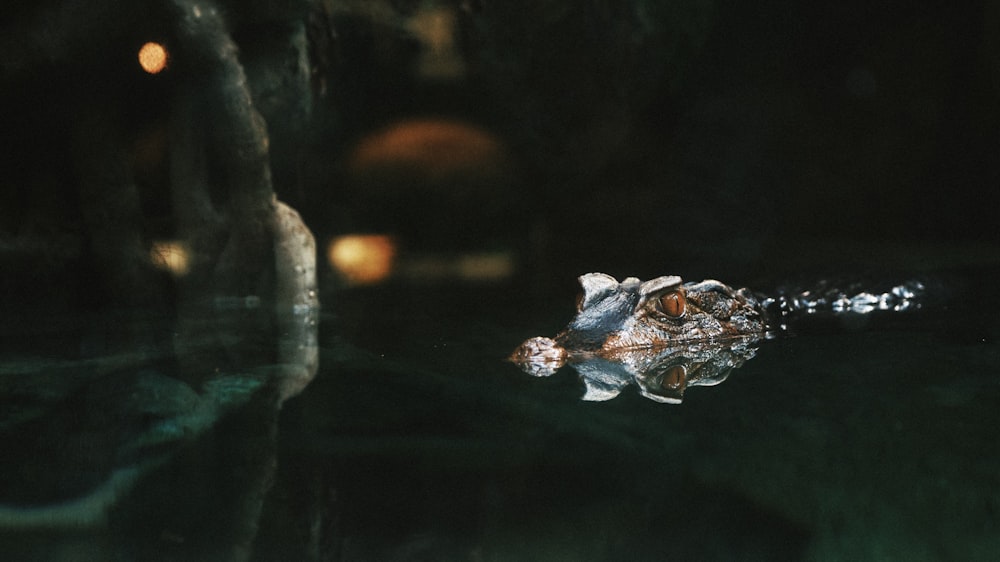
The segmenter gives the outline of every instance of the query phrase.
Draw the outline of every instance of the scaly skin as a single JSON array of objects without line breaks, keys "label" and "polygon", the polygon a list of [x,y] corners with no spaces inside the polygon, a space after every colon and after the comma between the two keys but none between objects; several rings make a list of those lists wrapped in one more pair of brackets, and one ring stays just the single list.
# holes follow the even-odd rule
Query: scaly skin
[{"label": "scaly skin", "polygon": [[712,279],[686,285],[678,276],[664,276],[644,282],[632,277],[621,282],[603,273],[589,273],[579,278],[583,290],[574,319],[555,338],[537,337],[524,341],[509,358],[531,376],[550,376],[567,363],[577,370],[587,389],[584,400],[608,400],[632,383],[638,386],[643,396],[659,402],[680,402],[687,386],[718,384],[735,368],[754,356],[759,341],[771,330],[780,330],[796,315],[828,314],[857,316],[875,311],[901,311],[920,308],[926,287],[922,281],[912,279],[883,291],[864,291],[858,283],[844,289],[825,280],[809,290],[780,291],[776,297],[759,298],[746,289],[735,289]]},{"label": "scaly skin", "polygon": [[554,338],[532,338],[523,343],[511,357],[516,363],[527,361],[561,363],[568,356],[586,354],[612,358],[616,353],[630,350],[659,348],[699,342],[712,342],[746,336],[763,335],[766,328],[762,306],[747,289],[735,289],[713,280],[684,284],[679,276],[665,276],[642,282],[635,278],[628,278],[621,282],[604,273],[590,273],[579,277],[584,292],[579,301],[577,314],[567,327]]}]

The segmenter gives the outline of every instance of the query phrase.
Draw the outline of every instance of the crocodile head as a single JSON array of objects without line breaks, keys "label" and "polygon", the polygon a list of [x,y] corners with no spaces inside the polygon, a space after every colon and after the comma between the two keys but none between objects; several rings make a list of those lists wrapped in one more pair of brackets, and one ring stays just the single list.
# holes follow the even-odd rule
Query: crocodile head
[{"label": "crocodile head", "polygon": [[588,273],[579,278],[583,291],[578,300],[576,317],[554,338],[532,338],[523,343],[510,358],[522,364],[526,361],[561,363],[571,356],[592,355],[614,358],[617,353],[630,350],[659,348],[763,334],[765,329],[760,303],[747,289],[736,290],[718,281],[710,280],[685,284],[678,276],[663,276],[643,282],[635,278],[628,278],[621,282],[604,273]]}]

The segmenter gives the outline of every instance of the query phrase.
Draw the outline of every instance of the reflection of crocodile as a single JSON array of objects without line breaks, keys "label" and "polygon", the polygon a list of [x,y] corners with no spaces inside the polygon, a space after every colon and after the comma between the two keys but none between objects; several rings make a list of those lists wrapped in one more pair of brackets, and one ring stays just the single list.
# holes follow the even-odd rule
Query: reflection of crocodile
[{"label": "reflection of crocodile", "polygon": [[[570,361],[570,365],[577,371],[586,388],[583,400],[592,401],[603,401],[616,397],[625,387],[635,384],[644,398],[663,403],[681,403],[686,388],[694,386],[714,386],[723,382],[734,368],[738,368],[755,355],[760,336],[740,336],[717,342],[696,342],[688,345],[654,348],[642,348],[618,351],[612,359],[597,356],[577,357]],[[528,371],[532,374],[543,375],[552,371]]]},{"label": "reflection of crocodile", "polygon": [[718,382],[732,369],[753,356],[757,342],[768,334],[785,328],[789,316],[827,311],[836,314],[864,314],[877,310],[903,310],[920,306],[916,300],[925,290],[920,281],[910,281],[876,293],[858,290],[852,285],[845,291],[825,282],[812,291],[783,291],[776,297],[761,297],[744,288],[736,289],[714,280],[685,284],[678,276],[665,276],[643,282],[635,278],[628,278],[621,282],[604,273],[589,273],[578,278],[584,291],[577,304],[577,315],[555,338],[537,337],[525,340],[509,358],[529,373],[538,376],[549,376],[569,361],[578,370],[588,386],[588,393],[613,379],[617,389],[634,379],[648,396],[648,385],[653,373],[661,373],[683,364],[686,373],[691,363],[711,365],[719,376],[709,377]]}]

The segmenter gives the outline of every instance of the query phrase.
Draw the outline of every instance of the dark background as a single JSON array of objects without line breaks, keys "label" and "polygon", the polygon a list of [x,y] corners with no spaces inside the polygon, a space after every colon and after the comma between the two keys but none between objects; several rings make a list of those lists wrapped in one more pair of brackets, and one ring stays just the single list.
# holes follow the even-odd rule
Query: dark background
[{"label": "dark background", "polygon": [[[909,558],[966,559],[996,550],[995,368],[1000,56],[1000,9],[989,3],[842,2],[830,7],[790,1],[765,3],[635,0],[220,1],[258,110],[267,121],[274,189],[315,232],[320,258],[319,374],[304,392],[282,406],[261,392],[259,401],[202,434],[180,438],[181,451],[115,507],[107,534],[4,531],[0,543],[18,553],[87,544],[96,552],[135,542],[154,558],[255,544],[259,560],[312,550],[314,559],[420,559],[422,544],[465,560],[568,553],[580,559],[661,559],[665,553],[696,559],[793,559],[808,549],[842,559],[895,551]],[[176,33],[176,1],[16,1],[0,13],[0,352],[28,391],[7,389],[8,421],[40,401],[52,414],[10,429],[14,475],[65,489],[13,488],[14,496],[61,502],[125,464],[119,448],[208,391],[173,380],[182,357],[170,349],[156,365],[98,369],[115,351],[171,348],[175,323],[123,323],[114,308],[175,305],[175,280],[159,270],[155,282],[135,288],[107,264],[129,265],[125,251],[177,236],[168,130],[178,90],[199,87],[198,61],[185,58]],[[582,382],[568,369],[548,378],[530,378],[502,360],[525,337],[555,334],[571,318],[576,275],[595,270],[615,275],[709,277],[762,290],[785,281],[862,273],[904,277],[976,266],[987,274],[945,277],[965,282],[959,302],[871,321],[857,316],[772,341],[722,386],[693,389],[680,407],[652,403],[630,388],[608,403],[581,402]],[[389,234],[396,240],[400,270],[384,284],[352,288],[324,259],[328,240],[355,233]],[[445,274],[455,259],[479,254],[508,258],[514,269],[488,283]],[[176,55],[165,72],[147,76],[134,61],[138,46],[160,40]],[[135,188],[139,211],[115,214],[116,195]],[[412,135],[402,145],[375,142],[401,127]],[[206,150],[206,175],[224,180],[212,150]],[[135,269],[152,269],[147,252],[135,252]],[[153,381],[148,394],[132,392],[135,379]],[[408,278],[405,263],[431,265]],[[94,384],[91,392],[76,392],[75,379]],[[194,369],[217,374],[207,360]]]},{"label": "dark background", "polygon": [[[341,67],[342,80],[368,90],[343,104],[344,114],[362,116],[341,121],[345,139],[400,116],[429,113],[465,118],[497,134],[511,150],[516,176],[508,183],[483,187],[474,176],[444,192],[409,181],[375,190],[340,177],[331,190],[306,189],[330,203],[304,205],[306,212],[342,207],[355,228],[395,230],[416,243],[445,240],[456,246],[478,242],[533,246],[538,261],[563,276],[606,267],[653,276],[678,266],[707,275],[762,273],[783,258],[795,259],[806,253],[836,270],[854,257],[877,266],[885,244],[927,250],[931,242],[970,246],[997,240],[998,143],[996,17],[992,6],[880,2],[820,7],[798,3],[572,3],[547,2],[505,7],[483,1],[475,13],[458,12],[468,72],[463,82],[447,84],[400,81],[401,72],[373,62]],[[375,39],[359,32],[341,54],[347,61],[362,45]],[[319,229],[342,227],[325,216],[308,221]],[[393,202],[406,201],[404,212],[393,213]],[[906,261],[940,261],[929,255]]]},{"label": "dark background", "polygon": [[[390,1],[377,2],[229,3],[221,6],[231,24],[259,108],[268,122],[275,189],[315,231],[321,252],[330,236],[357,231],[396,235],[404,254],[498,251],[514,256],[516,278],[543,284],[602,269],[617,275],[735,276],[744,281],[778,278],[809,266],[823,273],[852,266],[930,269],[992,254],[997,240],[1000,54],[998,9],[991,3],[848,2],[826,7],[793,2],[535,2],[445,1],[434,3]],[[0,233],[6,302],[37,301],[63,294],[60,306],[104,306],[116,296],[100,292],[100,273],[91,271],[94,241],[80,210],[87,202],[77,185],[88,118],[114,122],[141,192],[143,237],[168,237],[172,231],[165,127],[173,87],[190,78],[184,59],[154,77],[134,65],[135,46],[153,36],[171,40],[165,3],[17,3],[2,15],[0,117],[3,127]],[[422,161],[352,169],[352,151],[374,133],[411,118],[459,122],[488,137],[500,148],[484,157],[466,149],[461,139],[428,151]],[[428,12],[451,14],[444,36],[462,70],[442,77],[420,70],[435,41],[414,22]],[[290,30],[305,23],[309,45],[309,83],[297,82],[286,48]],[[465,158],[464,164],[436,168],[442,154]]]}]

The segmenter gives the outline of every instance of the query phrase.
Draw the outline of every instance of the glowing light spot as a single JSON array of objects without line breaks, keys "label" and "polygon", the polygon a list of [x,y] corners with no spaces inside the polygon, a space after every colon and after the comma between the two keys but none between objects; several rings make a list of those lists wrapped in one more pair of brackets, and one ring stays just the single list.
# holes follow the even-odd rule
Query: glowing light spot
[{"label": "glowing light spot", "polygon": [[400,277],[423,282],[439,282],[457,279],[470,282],[490,282],[499,281],[510,277],[515,273],[516,267],[514,256],[507,252],[492,252],[490,253],[473,253],[454,256],[440,255],[417,255],[401,261],[396,272]]},{"label": "glowing light spot", "polygon": [[488,281],[504,279],[513,275],[515,267],[513,256],[508,253],[487,253],[485,254],[471,254],[460,257],[457,263],[457,274],[461,278],[473,281]]},{"label": "glowing light spot", "polygon": [[155,267],[165,270],[177,277],[185,276],[188,273],[190,265],[190,256],[186,245],[181,242],[175,241],[159,241],[152,243],[150,250],[150,260]]},{"label": "glowing light spot", "polygon": [[427,79],[448,79],[460,77],[464,72],[464,63],[456,44],[456,16],[452,11],[444,8],[430,8],[418,11],[409,21],[408,27],[423,45],[422,53],[418,65],[418,72]]},{"label": "glowing light spot", "polygon": [[407,178],[416,178],[432,182],[437,182],[456,177],[484,178],[503,174],[507,164],[505,148],[500,140],[490,133],[473,125],[455,121],[430,119],[414,119],[397,123],[362,140],[352,153],[349,162],[351,171],[357,175],[394,173]]},{"label": "glowing light spot", "polygon": [[143,70],[150,74],[157,74],[166,68],[169,56],[165,47],[161,44],[153,42],[146,42],[140,49],[138,53],[138,61]]},{"label": "glowing light spot", "polygon": [[328,246],[327,255],[330,264],[336,270],[349,282],[355,284],[372,284],[386,279],[392,272],[396,249],[395,243],[390,236],[383,235],[348,235],[332,239]]}]

